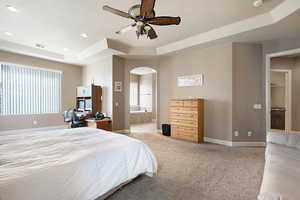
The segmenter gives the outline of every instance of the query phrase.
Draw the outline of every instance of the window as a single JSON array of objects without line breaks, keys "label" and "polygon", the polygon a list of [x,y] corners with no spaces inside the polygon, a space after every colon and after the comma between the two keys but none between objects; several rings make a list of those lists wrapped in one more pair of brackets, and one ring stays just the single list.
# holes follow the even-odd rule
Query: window
[{"label": "window", "polygon": [[36,68],[18,65],[14,64],[0,63],[0,115],[19,115],[38,114],[55,113],[59,113],[61,109],[61,72],[47,70],[45,69]]},{"label": "window", "polygon": [[130,85],[130,105],[133,106],[137,106],[138,104],[138,82],[131,82]]}]

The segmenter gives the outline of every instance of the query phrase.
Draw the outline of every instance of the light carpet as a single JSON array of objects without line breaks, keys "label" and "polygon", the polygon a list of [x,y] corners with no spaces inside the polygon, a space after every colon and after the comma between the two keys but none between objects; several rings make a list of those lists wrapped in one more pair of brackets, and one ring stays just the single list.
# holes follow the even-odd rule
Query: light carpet
[{"label": "light carpet", "polygon": [[145,176],[141,176],[109,197],[108,200],[253,200],[257,199],[263,173],[264,161],[264,148],[232,148],[224,146],[211,144],[196,144],[177,140],[163,136],[157,133],[147,133],[135,132],[128,135],[140,140],[149,145],[156,156],[159,164],[158,175],[152,178]]}]

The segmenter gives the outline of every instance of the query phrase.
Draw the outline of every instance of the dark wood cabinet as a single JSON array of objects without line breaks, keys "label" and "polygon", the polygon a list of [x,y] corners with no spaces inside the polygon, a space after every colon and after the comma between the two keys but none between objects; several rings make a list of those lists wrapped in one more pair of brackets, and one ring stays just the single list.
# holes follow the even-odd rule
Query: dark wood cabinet
[{"label": "dark wood cabinet", "polygon": [[97,86],[92,84],[93,85],[88,86],[84,86],[80,87],[77,88],[77,93],[76,104],[77,110],[81,111],[85,111],[90,112],[93,116],[98,112],[102,112],[102,88],[101,86]]},{"label": "dark wood cabinet", "polygon": [[88,127],[100,129],[108,131],[112,131],[112,120],[108,119],[98,120],[88,119],[87,121],[86,119],[87,125]]},{"label": "dark wood cabinet", "polygon": [[271,111],[271,129],[285,130],[285,110],[283,109],[275,109]]}]

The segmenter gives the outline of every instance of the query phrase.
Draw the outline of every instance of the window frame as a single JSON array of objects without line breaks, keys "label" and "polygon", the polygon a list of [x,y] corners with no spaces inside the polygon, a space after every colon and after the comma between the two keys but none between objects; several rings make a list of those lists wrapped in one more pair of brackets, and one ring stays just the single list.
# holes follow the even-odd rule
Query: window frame
[{"label": "window frame", "polygon": [[[32,66],[27,65],[18,63],[6,62],[4,62],[0,60],[0,73],[1,73],[1,65],[13,65],[22,68],[32,69],[36,70],[40,70],[48,72],[51,72],[60,73],[61,77],[60,75],[59,88],[60,88],[59,95],[60,96],[59,103],[59,111],[57,112],[51,112],[39,113],[31,114],[33,113],[19,114],[1,114],[0,112],[0,117],[7,116],[21,116],[38,115],[57,114],[61,114],[63,109],[62,106],[63,99],[62,92],[62,86],[63,74],[64,74],[62,70],[51,69],[49,68],[44,67]],[[1,99],[2,93],[1,91],[0,93],[0,105],[1,107],[1,103],[2,97]],[[2,81],[1,76],[2,78],[1,74],[0,75],[0,86],[1,88]]]}]

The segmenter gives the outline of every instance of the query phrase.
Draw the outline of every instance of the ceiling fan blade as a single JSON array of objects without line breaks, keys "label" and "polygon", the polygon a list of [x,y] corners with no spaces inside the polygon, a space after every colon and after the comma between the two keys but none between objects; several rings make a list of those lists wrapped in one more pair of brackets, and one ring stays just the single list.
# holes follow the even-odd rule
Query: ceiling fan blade
[{"label": "ceiling fan blade", "polygon": [[120,16],[127,18],[131,18],[129,14],[125,12],[119,10],[108,6],[106,4],[104,7],[103,5],[103,10],[107,11]]},{"label": "ceiling fan blade", "polygon": [[135,23],[133,24],[132,24],[128,26],[125,27],[119,31],[116,32],[116,34],[121,34],[125,33],[134,29],[135,26],[136,28],[136,23]]},{"label": "ceiling fan blade", "polygon": [[154,29],[150,26],[149,25],[147,26],[151,28],[148,30],[148,36],[152,41],[152,39],[156,39],[158,37]]},{"label": "ceiling fan blade", "polygon": [[166,26],[169,25],[179,25],[181,21],[181,18],[179,17],[174,17],[164,16],[160,16],[162,17],[158,17],[152,18],[147,20],[147,23],[154,25]]},{"label": "ceiling fan blade", "polygon": [[155,4],[155,1],[157,0],[142,0],[140,12],[141,16],[145,17],[146,18],[151,16],[153,12]]}]

